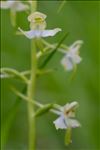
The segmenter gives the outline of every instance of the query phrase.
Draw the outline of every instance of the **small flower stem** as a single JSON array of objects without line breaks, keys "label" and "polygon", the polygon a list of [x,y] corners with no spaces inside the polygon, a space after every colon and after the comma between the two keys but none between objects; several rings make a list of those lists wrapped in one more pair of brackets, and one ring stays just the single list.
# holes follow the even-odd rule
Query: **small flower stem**
[{"label": "small flower stem", "polygon": [[[31,43],[31,70],[30,79],[27,90],[27,94],[29,101],[32,99],[34,99],[35,91],[35,87],[36,73],[37,68],[35,67],[37,66],[36,63],[36,53],[35,40],[32,40]],[[31,105],[31,103],[28,103],[28,115],[29,129],[29,150],[34,150],[35,148],[35,118],[32,118],[32,116],[34,113],[34,105]]]},{"label": "small flower stem", "polygon": [[[30,99],[18,91],[14,88],[11,88],[14,93],[19,97],[25,101],[31,104],[32,105],[36,105],[36,106],[41,108],[41,107],[45,106],[44,105],[37,101],[32,99],[28,100]],[[50,109],[50,113],[51,112],[55,114],[60,115],[61,114],[60,111],[61,111],[60,108],[62,106],[55,104],[54,107],[54,109]],[[33,113],[32,117],[34,115]],[[58,106],[59,106],[59,107],[58,108]]]},{"label": "small flower stem", "polygon": [[11,75],[11,77],[15,76],[21,79],[27,84],[28,84],[28,79],[22,74],[18,71],[14,69],[8,68],[1,68],[0,73],[1,74],[6,74],[10,77]]},{"label": "small flower stem", "polygon": [[[48,51],[48,49],[54,50],[56,47],[57,46],[57,43],[53,44],[48,43],[47,41],[44,40],[44,39],[41,39],[42,42],[43,42],[43,44],[47,47],[43,50],[43,52],[40,51],[37,53],[37,57],[38,59],[42,56],[48,51],[49,54],[51,51]],[[65,45],[63,44],[61,44],[61,46],[58,48],[58,52],[65,53],[66,54],[66,50],[68,50],[68,46]],[[65,50],[64,50],[65,49]],[[44,52],[44,53],[43,53]]]},{"label": "small flower stem", "polygon": [[[35,93],[35,83],[36,79],[37,65],[36,50],[36,43],[35,39],[32,39],[31,42],[31,67],[30,80],[28,85],[27,92],[28,100],[31,101],[31,99],[34,99]],[[33,106],[29,101],[28,104],[28,116],[29,132],[29,148],[27,149],[31,150],[35,150],[35,117],[33,118],[32,116],[35,112],[34,108],[34,104]],[[37,5],[37,1],[32,1],[31,4],[31,13],[35,11],[36,11]]]},{"label": "small flower stem", "polygon": [[36,11],[37,9],[37,0],[32,0],[31,3],[31,13]]},{"label": "small flower stem", "polygon": [[13,27],[16,27],[16,12],[12,10],[10,10],[10,13],[11,23]]}]

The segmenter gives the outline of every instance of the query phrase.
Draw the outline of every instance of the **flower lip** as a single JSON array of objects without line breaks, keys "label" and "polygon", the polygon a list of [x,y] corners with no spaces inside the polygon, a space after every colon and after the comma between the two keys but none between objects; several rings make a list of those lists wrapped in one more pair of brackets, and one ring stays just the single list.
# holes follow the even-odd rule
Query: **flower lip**
[{"label": "flower lip", "polygon": [[59,28],[52,29],[48,30],[37,30],[23,31],[20,27],[18,28],[27,38],[32,39],[33,38],[46,37],[53,36],[59,32],[60,31],[62,30]]}]

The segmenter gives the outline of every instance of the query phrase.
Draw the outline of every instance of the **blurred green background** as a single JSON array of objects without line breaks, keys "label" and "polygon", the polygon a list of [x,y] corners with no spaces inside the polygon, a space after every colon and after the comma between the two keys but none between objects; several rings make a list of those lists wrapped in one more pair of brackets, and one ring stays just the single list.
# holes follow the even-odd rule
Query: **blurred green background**
[{"label": "blurred green background", "polygon": [[[83,127],[77,129],[73,129],[72,136],[72,143],[67,148],[64,144],[64,140],[65,130],[56,130],[53,124],[53,122],[58,116],[49,113],[37,119],[37,133],[36,142],[37,150],[66,150],[64,149],[73,150],[99,150],[99,64],[99,44],[100,32],[99,28],[100,24],[99,6],[99,2],[95,1],[67,1],[60,13],[57,13],[58,7],[59,9],[60,2],[56,1],[38,1],[38,11],[45,13],[48,16],[47,19],[48,28],[58,27],[62,28],[62,32],[58,34],[53,38],[47,38],[48,41],[52,42],[58,42],[66,31],[71,33],[64,43],[70,45],[76,40],[80,39],[84,41],[84,44],[80,51],[80,54],[83,60],[78,66],[77,71],[72,81],[71,78],[73,76],[73,72],[65,72],[60,64],[60,61],[62,57],[58,52],[49,63],[47,67],[52,68],[57,68],[57,71],[51,74],[42,76],[37,78],[36,93],[36,99],[44,103],[52,102],[56,102],[62,105],[68,102],[76,100],[79,102],[80,106],[77,112],[77,118],[81,123]],[[5,150],[27,150],[27,135],[28,131],[27,116],[27,103],[21,100],[16,102],[16,96],[10,91],[9,87],[13,84],[17,86],[21,91],[24,87],[18,80],[10,79],[4,79],[1,83],[1,123],[4,123],[9,113],[10,113],[10,121],[7,120],[5,127],[6,127],[9,127],[10,130],[7,142],[5,146]],[[23,36],[18,36],[14,34],[16,30],[12,28],[10,21],[9,10],[2,10],[1,13],[1,67],[11,67],[19,70],[20,71],[25,70],[30,68],[30,41]],[[27,13],[17,13],[17,27],[19,26],[25,29],[29,29],[29,25],[27,21]],[[12,118],[14,113],[16,114],[13,120]],[[12,122],[12,127],[9,126],[10,122]],[[5,128],[6,137],[8,133]],[[13,108],[13,113],[9,111]]]}]

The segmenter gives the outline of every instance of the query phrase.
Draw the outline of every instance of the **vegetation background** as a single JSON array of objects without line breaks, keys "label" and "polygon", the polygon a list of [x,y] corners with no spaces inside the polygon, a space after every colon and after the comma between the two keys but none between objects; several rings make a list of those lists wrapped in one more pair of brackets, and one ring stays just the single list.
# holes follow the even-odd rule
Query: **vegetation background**
[{"label": "vegetation background", "polygon": [[[49,113],[41,117],[37,118],[37,128],[36,126],[37,134],[37,150],[62,150],[66,149],[70,150],[74,149],[81,150],[99,150],[99,85],[99,48],[99,44],[100,32],[99,28],[100,24],[100,14],[99,1],[67,1],[60,13],[57,13],[60,3],[60,1],[38,1],[38,11],[45,13],[48,16],[47,19],[48,28],[61,27],[63,31],[53,38],[48,38],[47,40],[53,43],[59,41],[65,32],[70,32],[69,36],[64,43],[70,45],[76,40],[80,39],[84,41],[84,44],[80,52],[80,54],[83,59],[72,79],[70,78],[73,76],[73,72],[65,72],[60,64],[61,54],[57,53],[50,62],[47,67],[52,68],[57,68],[57,71],[51,74],[42,76],[37,78],[36,95],[37,99],[44,103],[52,102],[56,102],[62,105],[68,102],[76,100],[79,102],[80,106],[77,113],[77,116],[81,123],[83,127],[77,129],[73,129],[72,136],[72,143],[67,147],[64,146],[64,140],[65,130],[56,130],[53,124],[53,122],[58,116]],[[13,84],[17,86],[21,91],[24,86],[18,80],[10,79],[5,79],[1,81],[1,124],[7,123],[3,127],[5,131],[4,133],[4,137],[7,137],[7,143],[5,146],[5,150],[16,150],[20,149],[24,150],[27,149],[27,134],[28,130],[27,119],[27,109],[26,102],[20,100],[16,100],[16,96],[10,91],[9,87]],[[30,41],[23,36],[17,36],[15,33],[16,29],[12,28],[10,21],[9,11],[2,10],[1,13],[1,67],[11,67],[17,69],[21,71],[29,69],[30,64]],[[22,12],[17,14],[17,25],[16,30],[18,26],[28,30],[29,25],[27,21],[27,13]]]}]

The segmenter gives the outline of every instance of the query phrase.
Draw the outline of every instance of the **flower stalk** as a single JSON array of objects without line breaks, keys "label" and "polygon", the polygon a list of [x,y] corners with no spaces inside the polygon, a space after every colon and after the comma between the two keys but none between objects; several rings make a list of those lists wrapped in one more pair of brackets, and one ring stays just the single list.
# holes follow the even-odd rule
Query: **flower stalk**
[{"label": "flower stalk", "polygon": [[[33,98],[34,100],[35,91],[35,87],[36,73],[36,53],[35,40],[32,40],[31,43],[31,70],[30,79],[27,90],[27,95],[29,100],[31,100]],[[34,105],[31,105],[31,103],[28,103],[28,115],[29,129],[29,150],[34,150],[35,148],[35,118],[32,118],[32,116],[34,113]]]},{"label": "flower stalk", "polygon": [[[34,105],[40,108],[44,107],[44,104],[41,103],[33,99],[28,100],[30,99],[29,98],[18,91],[14,88],[11,88],[12,91],[19,97],[23,100],[27,102],[27,103],[31,103],[31,105]],[[62,114],[58,111],[60,111],[60,108],[61,106],[57,104],[53,104],[53,108],[49,110],[51,111],[49,112],[53,112],[51,113],[59,115]],[[34,113],[32,116],[33,118]]]},{"label": "flower stalk", "polygon": [[[27,91],[28,100],[31,101],[31,99],[34,99],[35,93],[35,87],[36,75],[37,67],[36,48],[36,42],[35,40],[37,39],[32,39],[31,42],[31,71],[30,78],[28,86]],[[29,148],[27,149],[31,150],[35,150],[35,117],[32,117],[32,116],[35,112],[34,108],[34,104],[33,106],[30,102],[26,105],[28,105],[28,116],[29,132]],[[36,11],[37,3],[37,1],[32,1],[31,6],[31,12],[32,12]]]}]

